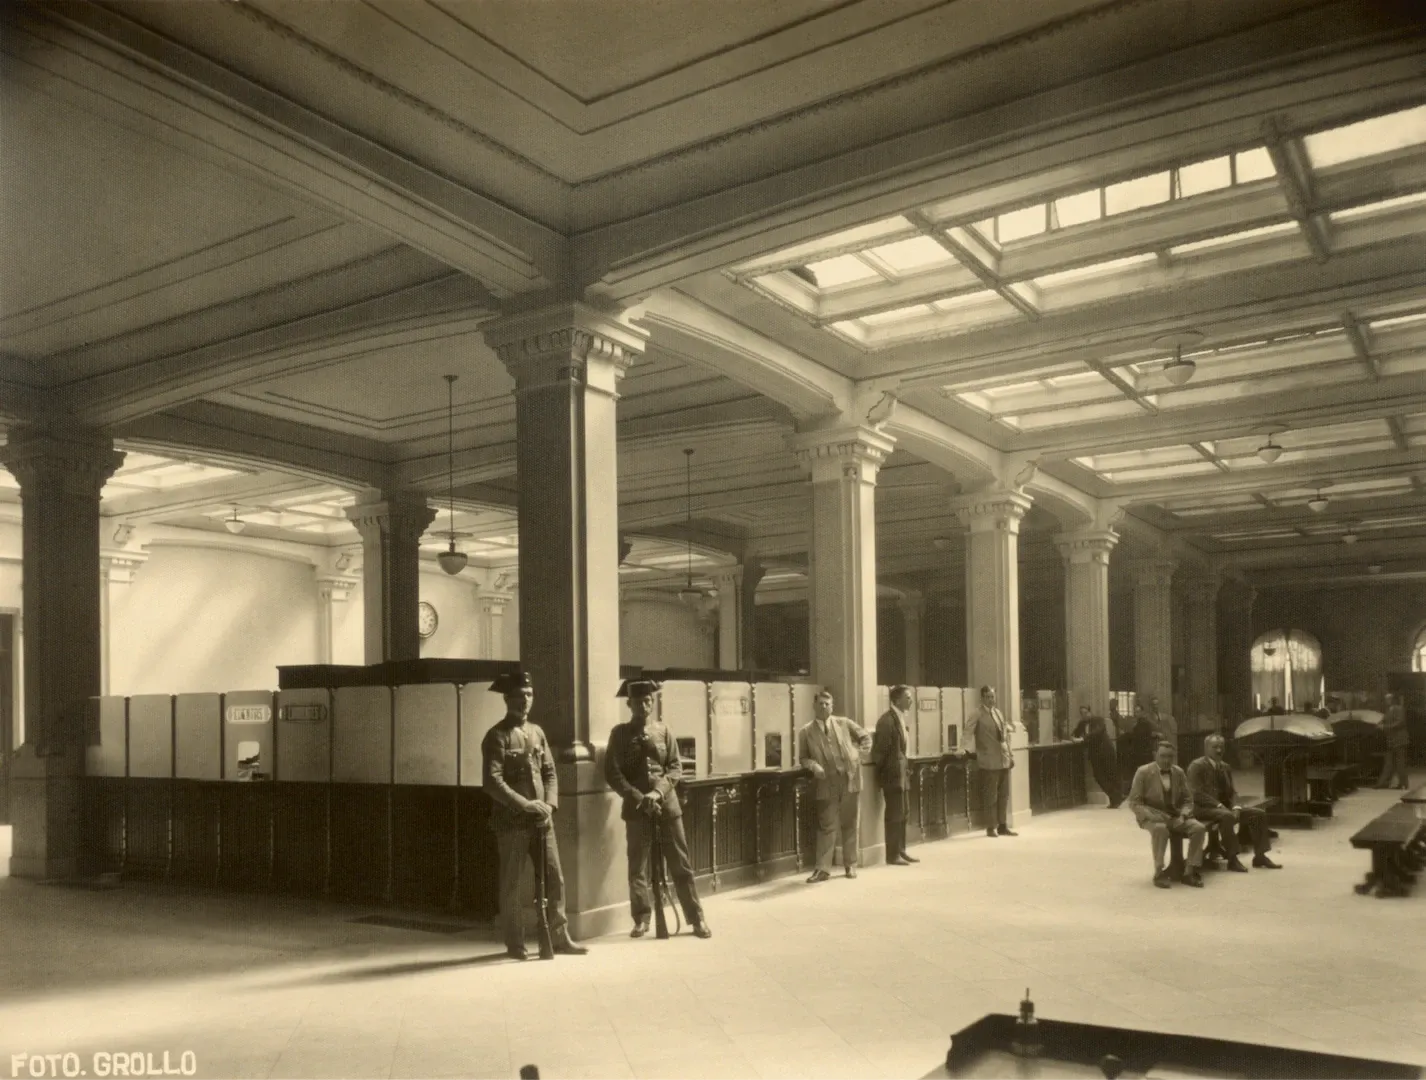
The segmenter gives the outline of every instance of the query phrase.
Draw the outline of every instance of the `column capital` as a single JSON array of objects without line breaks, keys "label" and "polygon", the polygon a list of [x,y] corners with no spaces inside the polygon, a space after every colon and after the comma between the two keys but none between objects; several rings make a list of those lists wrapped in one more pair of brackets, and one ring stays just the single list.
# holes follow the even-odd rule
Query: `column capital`
[{"label": "column capital", "polygon": [[383,492],[368,488],[359,495],[356,503],[345,510],[346,515],[364,539],[387,537],[418,541],[436,517],[436,509],[428,505],[424,493],[409,491]]},{"label": "column capital", "polygon": [[615,396],[618,379],[643,352],[649,334],[615,314],[611,314],[578,302],[562,304],[498,318],[483,328],[484,337],[516,382],[516,394],[551,386],[580,385]]},{"label": "column capital", "polygon": [[6,445],[0,449],[0,461],[19,482],[21,499],[42,489],[78,497],[97,499],[107,481],[122,464],[125,454],[114,449],[112,439],[108,434],[92,429],[73,427],[34,427],[18,425],[9,430]]},{"label": "column capital", "polygon": [[967,527],[972,533],[999,532],[1018,534],[1021,520],[1033,503],[1032,498],[1019,491],[1004,489],[992,489],[959,497],[952,502],[952,508],[961,524]]},{"label": "column capital", "polygon": [[318,595],[320,600],[334,603],[347,601],[358,582],[354,578],[336,577],[317,577],[317,584]]},{"label": "column capital", "polygon": [[814,483],[845,479],[873,485],[880,467],[895,446],[895,440],[871,427],[853,426],[813,430],[798,433],[789,437],[788,444]]},{"label": "column capital", "polygon": [[149,557],[147,553],[131,552],[100,552],[100,573],[105,580],[114,584],[131,584],[139,570]]},{"label": "column capital", "polygon": [[1147,586],[1170,587],[1174,573],[1178,565],[1177,561],[1167,557],[1157,557],[1133,560],[1129,565],[1136,587]]},{"label": "column capital", "polygon": [[487,614],[500,615],[514,598],[513,593],[499,592],[486,592],[482,591],[477,598],[481,612]]},{"label": "column capital", "polygon": [[1067,564],[1089,563],[1093,562],[1107,565],[1112,551],[1119,541],[1119,535],[1112,529],[1083,529],[1075,531],[1057,534],[1053,539]]}]

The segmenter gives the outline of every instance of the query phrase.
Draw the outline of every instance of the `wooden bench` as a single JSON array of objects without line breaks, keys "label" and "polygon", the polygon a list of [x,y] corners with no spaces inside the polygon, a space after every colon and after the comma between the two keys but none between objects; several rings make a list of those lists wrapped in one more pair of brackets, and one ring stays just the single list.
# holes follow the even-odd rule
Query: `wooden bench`
[{"label": "wooden bench", "polygon": [[1352,847],[1371,851],[1372,865],[1363,882],[1354,888],[1359,895],[1373,891],[1378,898],[1408,895],[1426,858],[1426,818],[1418,816],[1416,805],[1403,802],[1395,805],[1372,821],[1351,838]]},{"label": "wooden bench", "polygon": [[1355,790],[1357,778],[1355,765],[1347,764],[1317,764],[1308,766],[1306,771],[1309,793],[1309,798],[1312,803],[1329,803],[1337,801],[1341,796]]}]

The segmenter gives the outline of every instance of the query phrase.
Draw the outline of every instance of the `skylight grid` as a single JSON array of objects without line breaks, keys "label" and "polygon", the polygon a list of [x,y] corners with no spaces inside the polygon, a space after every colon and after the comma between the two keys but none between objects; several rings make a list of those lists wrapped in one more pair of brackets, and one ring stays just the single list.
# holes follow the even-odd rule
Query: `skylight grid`
[{"label": "skylight grid", "polygon": [[1410,207],[1426,205],[1426,191],[1356,206],[1333,212],[1330,217],[1334,223],[1368,217]]},{"label": "skylight grid", "polygon": [[1308,135],[1303,140],[1310,164],[1315,168],[1323,168],[1415,146],[1426,143],[1426,104]]},{"label": "skylight grid", "polygon": [[855,255],[842,255],[827,259],[808,263],[805,268],[811,272],[818,288],[823,289],[879,280],[884,280],[883,274]]},{"label": "skylight grid", "polygon": [[928,236],[920,236],[868,249],[865,253],[880,261],[898,274],[949,264],[955,261],[951,255],[940,243]]},{"label": "skylight grid", "polygon": [[1201,240],[1174,246],[1168,250],[1171,255],[1180,256],[1274,236],[1283,236],[1297,232],[1298,228],[1297,223],[1289,221],[1207,238]]}]

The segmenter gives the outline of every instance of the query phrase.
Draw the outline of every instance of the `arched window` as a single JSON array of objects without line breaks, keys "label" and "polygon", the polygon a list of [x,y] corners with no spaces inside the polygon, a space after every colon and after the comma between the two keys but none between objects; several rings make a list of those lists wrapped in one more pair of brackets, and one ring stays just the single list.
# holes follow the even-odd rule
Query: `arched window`
[{"label": "arched window", "polygon": [[1288,711],[1305,708],[1309,704],[1321,703],[1325,691],[1320,643],[1311,635],[1299,630],[1284,631],[1280,629],[1261,635],[1253,644],[1251,654],[1253,689],[1258,707],[1266,708],[1274,697]]},{"label": "arched window", "polygon": [[1416,672],[1426,672],[1426,627],[1423,627],[1414,641],[1412,651],[1412,670]]}]

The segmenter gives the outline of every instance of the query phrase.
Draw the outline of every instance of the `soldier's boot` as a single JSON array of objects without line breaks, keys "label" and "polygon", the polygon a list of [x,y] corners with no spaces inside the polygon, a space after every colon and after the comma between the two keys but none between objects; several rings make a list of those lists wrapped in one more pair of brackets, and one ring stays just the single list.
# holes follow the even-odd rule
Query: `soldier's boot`
[{"label": "soldier's boot", "polygon": [[649,921],[646,917],[637,920],[630,934],[631,938],[640,938],[646,935],[649,929]]},{"label": "soldier's boot", "polygon": [[528,952],[524,945],[512,945],[507,947],[507,954],[510,958],[523,961],[528,959]]},{"label": "soldier's boot", "polygon": [[570,937],[566,928],[562,928],[554,934],[554,950],[556,954],[567,955],[586,955],[589,951],[587,947],[573,941]]}]

